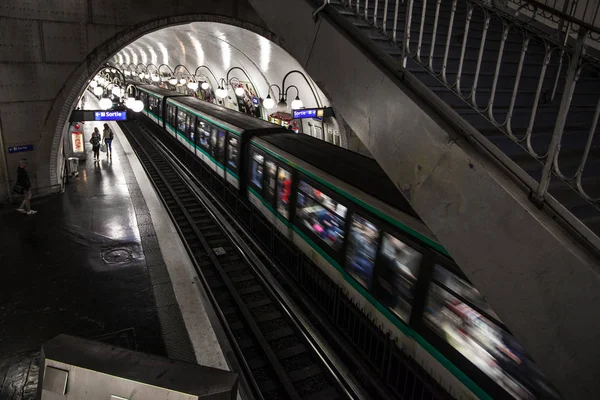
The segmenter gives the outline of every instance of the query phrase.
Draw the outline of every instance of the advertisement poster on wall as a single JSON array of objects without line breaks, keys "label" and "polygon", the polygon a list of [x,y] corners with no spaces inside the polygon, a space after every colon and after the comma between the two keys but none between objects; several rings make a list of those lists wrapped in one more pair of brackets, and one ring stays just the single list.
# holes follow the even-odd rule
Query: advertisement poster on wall
[{"label": "advertisement poster on wall", "polygon": [[215,95],[212,89],[212,87],[207,88],[209,89],[204,89],[200,86],[197,92],[198,96],[201,100],[213,103],[216,103],[216,100]]},{"label": "advertisement poster on wall", "polygon": [[[237,99],[237,110],[251,116],[258,118],[262,118],[262,112],[258,103],[258,96],[253,86],[250,82],[242,81],[233,85],[234,92]],[[239,87],[244,89],[244,93],[240,96],[235,93],[235,89]]]},{"label": "advertisement poster on wall", "polygon": [[83,134],[81,131],[73,131],[72,134],[72,143],[73,151],[75,154],[80,153],[85,153]]}]

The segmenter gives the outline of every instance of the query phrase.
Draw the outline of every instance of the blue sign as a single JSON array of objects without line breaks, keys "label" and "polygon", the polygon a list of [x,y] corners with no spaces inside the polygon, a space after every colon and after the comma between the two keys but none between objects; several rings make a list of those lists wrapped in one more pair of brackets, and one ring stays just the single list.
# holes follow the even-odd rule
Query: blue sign
[{"label": "blue sign", "polygon": [[317,116],[317,109],[300,109],[298,110],[293,110],[293,118],[295,119],[316,118]]},{"label": "blue sign", "polygon": [[16,146],[8,147],[8,153],[11,154],[25,152],[33,151],[33,145],[31,144],[32,145],[28,145]]},{"label": "blue sign", "polygon": [[94,120],[97,121],[122,121],[127,120],[127,112],[125,111],[95,111],[94,114]]},{"label": "blue sign", "polygon": [[254,105],[259,105],[259,99],[255,97],[254,98],[253,96],[252,101]]}]

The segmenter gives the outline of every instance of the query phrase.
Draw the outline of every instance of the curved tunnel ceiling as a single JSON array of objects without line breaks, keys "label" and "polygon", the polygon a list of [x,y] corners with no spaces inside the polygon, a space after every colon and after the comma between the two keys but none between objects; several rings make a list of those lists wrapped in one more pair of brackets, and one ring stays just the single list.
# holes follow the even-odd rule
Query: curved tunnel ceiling
[{"label": "curved tunnel ceiling", "polygon": [[[292,70],[300,70],[307,78],[309,83],[299,74],[293,73],[286,79],[285,86],[294,85],[298,87],[301,100],[306,108],[330,106],[329,101],[296,60],[280,47],[271,41],[251,31],[239,27],[213,22],[194,22],[192,23],[164,28],[141,37],[124,48],[113,57],[113,62],[117,64],[153,64],[157,66],[164,63],[173,68],[179,64],[185,65],[193,75],[198,66],[207,65],[214,73],[217,79],[225,78],[229,69],[233,67],[240,67],[246,71],[261,98],[266,98],[269,85],[274,84],[281,86],[283,77]],[[240,70],[233,70],[228,77],[235,77],[243,81],[248,80]],[[296,92],[293,88],[288,90],[288,104],[295,98]],[[206,70],[202,69],[197,73],[209,76]],[[274,95],[278,97],[278,90],[273,88]],[[212,84],[216,86],[214,79],[210,77]]]}]

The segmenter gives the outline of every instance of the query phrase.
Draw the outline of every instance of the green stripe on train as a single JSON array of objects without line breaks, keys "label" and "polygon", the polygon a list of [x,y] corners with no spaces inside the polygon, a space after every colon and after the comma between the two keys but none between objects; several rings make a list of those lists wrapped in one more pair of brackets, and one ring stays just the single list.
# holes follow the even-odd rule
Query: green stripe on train
[{"label": "green stripe on train", "polygon": [[229,128],[205,116],[200,114],[196,111],[178,103],[173,102],[169,98],[168,102],[191,113],[196,116],[208,122],[224,129],[227,131],[237,135],[239,137],[240,133]]},{"label": "green stripe on train", "polygon": [[493,400],[490,396],[474,382],[461,370],[418,333],[407,325],[376,299],[360,284],[346,272],[344,268],[303,232],[299,228],[283,218],[283,217],[274,211],[273,207],[264,200],[254,189],[249,186],[249,190],[255,195],[268,210],[281,220],[285,222],[287,226],[291,227],[296,234],[314,250],[320,255],[340,273],[344,279],[349,284],[395,326],[407,336],[413,339],[430,354],[445,368],[451,373],[474,394],[480,399]]},{"label": "green stripe on train", "polygon": [[239,176],[228,168],[224,168],[220,162],[215,159],[210,155],[203,149],[201,147],[197,146],[178,130],[177,130],[169,124],[167,123],[166,122],[166,126],[172,130],[176,132],[177,135],[181,137],[189,144],[193,146],[212,161],[218,166],[222,169],[224,169],[223,168],[227,171],[227,173],[239,180]]},{"label": "green stripe on train", "polygon": [[262,149],[281,161],[301,171],[306,175],[332,190],[352,201],[400,229],[424,242],[430,247],[447,256],[450,257],[449,253],[444,249],[441,245],[413,229],[390,217],[386,214],[357,198],[330,184],[326,181],[318,177],[312,173],[278,155],[272,151],[257,143],[252,143]]}]

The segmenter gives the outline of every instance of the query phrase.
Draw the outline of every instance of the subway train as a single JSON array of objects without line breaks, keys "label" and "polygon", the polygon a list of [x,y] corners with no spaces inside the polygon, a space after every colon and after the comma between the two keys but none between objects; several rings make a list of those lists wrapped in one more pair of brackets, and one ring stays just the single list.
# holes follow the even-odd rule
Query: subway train
[{"label": "subway train", "polygon": [[218,174],[241,196],[245,197],[281,232],[300,249],[381,326],[390,331],[404,349],[456,398],[560,398],[530,358],[414,211],[374,160],[322,141],[208,102],[150,85],[137,85],[139,98],[145,103],[144,113]]}]

